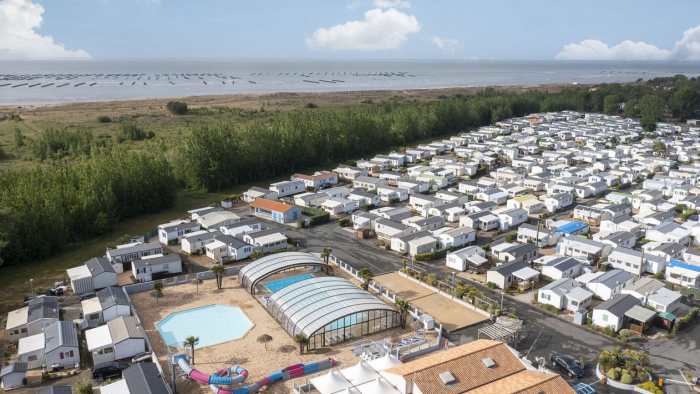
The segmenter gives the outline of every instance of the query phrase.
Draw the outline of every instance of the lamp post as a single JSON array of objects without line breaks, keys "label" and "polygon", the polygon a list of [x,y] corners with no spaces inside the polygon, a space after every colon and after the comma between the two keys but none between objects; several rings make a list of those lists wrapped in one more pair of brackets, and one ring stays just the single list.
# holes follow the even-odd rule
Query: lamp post
[{"label": "lamp post", "polygon": [[33,279],[30,279],[31,292],[31,296],[34,296],[33,287]]},{"label": "lamp post", "polygon": [[500,308],[502,312],[503,306],[503,298],[505,293],[502,290],[501,295],[501,299]]}]

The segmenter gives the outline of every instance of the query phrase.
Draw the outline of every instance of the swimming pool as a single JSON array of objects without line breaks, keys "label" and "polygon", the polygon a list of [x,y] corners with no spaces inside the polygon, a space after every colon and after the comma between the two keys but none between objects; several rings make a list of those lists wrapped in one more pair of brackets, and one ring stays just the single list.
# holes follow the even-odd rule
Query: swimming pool
[{"label": "swimming pool", "polygon": [[282,279],[274,281],[266,282],[263,284],[273,293],[287,286],[292,284],[306,279],[313,278],[314,276],[310,274],[300,276]]},{"label": "swimming pool", "polygon": [[174,346],[181,345],[187,337],[192,336],[199,337],[199,342],[196,348],[201,348],[243,337],[254,325],[243,311],[238,307],[218,305],[207,306],[174,313],[170,314],[156,325],[165,343]]}]

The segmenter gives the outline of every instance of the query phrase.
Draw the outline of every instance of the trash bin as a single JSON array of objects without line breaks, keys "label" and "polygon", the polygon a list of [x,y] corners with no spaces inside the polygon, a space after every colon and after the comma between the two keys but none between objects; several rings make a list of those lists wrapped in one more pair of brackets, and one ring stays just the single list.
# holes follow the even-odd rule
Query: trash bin
[{"label": "trash bin", "polygon": [[587,313],[588,313],[587,309],[583,308],[578,310],[577,310],[574,315],[574,323],[580,325],[585,325],[587,321]]}]

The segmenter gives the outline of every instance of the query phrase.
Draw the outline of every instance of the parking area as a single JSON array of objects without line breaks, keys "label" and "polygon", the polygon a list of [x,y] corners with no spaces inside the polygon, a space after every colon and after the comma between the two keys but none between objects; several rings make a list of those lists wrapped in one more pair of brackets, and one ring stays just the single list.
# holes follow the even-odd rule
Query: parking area
[{"label": "parking area", "polygon": [[375,281],[385,288],[388,289],[398,297],[406,300],[414,307],[428,314],[438,322],[443,324],[443,328],[448,331],[453,331],[488,320],[487,317],[464,306],[446,297],[403,277],[396,272],[375,277]]}]

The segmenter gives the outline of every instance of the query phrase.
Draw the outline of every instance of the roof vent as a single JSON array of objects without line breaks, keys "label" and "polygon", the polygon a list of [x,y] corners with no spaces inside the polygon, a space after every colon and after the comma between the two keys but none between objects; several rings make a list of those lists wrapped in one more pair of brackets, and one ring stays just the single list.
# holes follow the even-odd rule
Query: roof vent
[{"label": "roof vent", "polygon": [[495,367],[496,365],[494,361],[489,357],[487,358],[482,359],[482,363],[486,366],[487,369],[491,369]]},{"label": "roof vent", "polygon": [[443,383],[447,386],[448,386],[452,385],[456,383],[456,379],[454,377],[449,371],[445,371],[445,372],[439,374],[439,376]]}]

